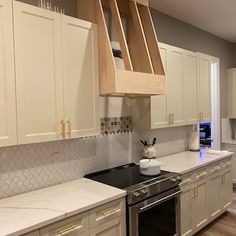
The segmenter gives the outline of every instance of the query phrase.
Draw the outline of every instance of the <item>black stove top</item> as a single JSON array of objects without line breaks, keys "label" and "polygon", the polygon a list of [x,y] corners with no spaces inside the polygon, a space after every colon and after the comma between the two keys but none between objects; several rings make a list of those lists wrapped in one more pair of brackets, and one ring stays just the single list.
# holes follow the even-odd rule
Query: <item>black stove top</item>
[{"label": "black stove top", "polygon": [[129,205],[131,205],[168,190],[177,187],[181,181],[181,177],[179,174],[166,171],[162,170],[160,174],[156,176],[145,176],[141,174],[140,175],[139,166],[133,163],[121,166],[98,172],[86,175],[85,177],[117,188],[122,189],[127,191],[127,201]]},{"label": "black stove top", "polygon": [[167,177],[164,176],[170,172],[164,171],[162,170],[160,174],[156,176],[145,176],[140,174],[139,170],[139,166],[133,163],[130,164],[121,166],[102,171],[86,175],[85,177],[96,181],[116,187],[122,189],[141,183],[147,182],[147,183],[158,180],[161,180]]}]

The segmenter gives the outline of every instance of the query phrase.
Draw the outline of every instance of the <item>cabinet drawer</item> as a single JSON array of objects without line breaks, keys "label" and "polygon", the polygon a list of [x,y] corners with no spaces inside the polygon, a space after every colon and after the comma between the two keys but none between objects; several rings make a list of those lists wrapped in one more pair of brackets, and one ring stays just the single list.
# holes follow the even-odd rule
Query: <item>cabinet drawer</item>
[{"label": "cabinet drawer", "polygon": [[89,218],[88,213],[83,213],[58,222],[50,225],[41,229],[40,230],[40,236],[70,236],[74,235],[87,236],[89,235]]},{"label": "cabinet drawer", "polygon": [[230,159],[226,159],[228,160],[223,161],[221,165],[222,167],[222,169],[229,168],[231,168],[232,164],[232,160]]},{"label": "cabinet drawer", "polygon": [[196,172],[194,176],[194,180],[197,181],[198,181],[207,177],[208,175],[208,169],[207,168],[203,168],[197,171]]},{"label": "cabinet drawer", "polygon": [[221,163],[217,163],[209,167],[209,172],[210,176],[212,174],[214,174],[220,171],[221,169]]},{"label": "cabinet drawer", "polygon": [[111,220],[125,214],[125,199],[123,198],[118,200],[104,205],[96,208],[90,211],[90,227],[96,227],[108,221],[109,220]]},{"label": "cabinet drawer", "polygon": [[92,228],[90,232],[90,236],[125,236],[126,234],[126,219],[124,214],[123,216],[121,216],[112,220],[108,221],[105,223],[97,227]]},{"label": "cabinet drawer", "polygon": [[39,230],[35,231],[22,235],[23,236],[39,236]]},{"label": "cabinet drawer", "polygon": [[187,175],[182,176],[182,181],[180,185],[181,187],[182,188],[191,184],[193,181],[194,176],[191,174]]}]

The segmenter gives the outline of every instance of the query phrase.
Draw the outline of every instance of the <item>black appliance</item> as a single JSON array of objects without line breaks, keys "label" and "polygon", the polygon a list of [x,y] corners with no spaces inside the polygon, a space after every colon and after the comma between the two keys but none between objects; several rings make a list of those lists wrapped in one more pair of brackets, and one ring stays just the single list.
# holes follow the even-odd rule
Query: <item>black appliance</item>
[{"label": "black appliance", "polygon": [[211,147],[211,141],[212,143],[211,134],[211,123],[200,123],[200,143],[201,147]]},{"label": "black appliance", "polygon": [[98,172],[87,175],[84,177],[128,191],[127,192],[127,214],[128,234],[131,236],[167,236],[180,235],[180,195],[181,191],[179,185],[182,180],[180,174],[165,171],[161,171],[160,175],[156,176],[142,176],[139,171],[139,166],[133,163],[126,165]]}]

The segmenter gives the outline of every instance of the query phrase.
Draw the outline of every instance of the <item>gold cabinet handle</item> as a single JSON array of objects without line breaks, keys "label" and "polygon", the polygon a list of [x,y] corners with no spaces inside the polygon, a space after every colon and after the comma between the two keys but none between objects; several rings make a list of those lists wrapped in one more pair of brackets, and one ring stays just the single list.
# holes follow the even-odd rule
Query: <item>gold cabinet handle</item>
[{"label": "gold cabinet handle", "polygon": [[198,186],[196,186],[196,197],[198,197]]},{"label": "gold cabinet handle", "polygon": [[65,125],[66,127],[64,120],[61,120],[60,123],[60,132],[59,132],[63,139],[65,139],[66,134],[65,131]]},{"label": "gold cabinet handle", "polygon": [[200,173],[195,177],[198,179],[203,177],[207,175],[207,173],[208,172],[204,171]]},{"label": "gold cabinet handle", "polygon": [[105,217],[106,216],[114,214],[119,211],[121,210],[118,208],[113,208],[108,210],[107,210],[102,213]]},{"label": "gold cabinet handle", "polygon": [[56,235],[56,236],[60,236],[67,235],[72,232],[73,232],[82,228],[82,225],[74,225],[72,226],[71,226],[58,232]]},{"label": "gold cabinet handle", "polygon": [[192,190],[192,198],[195,198],[196,194],[195,193],[195,186]]},{"label": "gold cabinet handle", "polygon": [[221,175],[221,179],[220,183],[223,184],[224,182],[224,175]]},{"label": "gold cabinet handle", "polygon": [[199,121],[202,121],[203,119],[203,112],[200,112],[199,115]]},{"label": "gold cabinet handle", "polygon": [[71,138],[72,130],[71,121],[69,120],[66,122],[67,126],[67,134],[69,137],[70,138]]}]

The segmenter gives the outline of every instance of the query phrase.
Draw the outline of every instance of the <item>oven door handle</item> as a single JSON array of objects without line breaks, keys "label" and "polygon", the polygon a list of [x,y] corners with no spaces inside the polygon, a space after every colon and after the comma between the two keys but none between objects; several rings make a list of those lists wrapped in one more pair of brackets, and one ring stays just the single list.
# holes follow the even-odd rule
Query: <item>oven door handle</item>
[{"label": "oven door handle", "polygon": [[145,206],[140,208],[140,212],[144,211],[150,208],[151,207],[152,207],[159,204],[160,203],[164,201],[166,201],[182,193],[182,190],[181,190],[177,192],[167,196],[163,198],[149,204]]}]

